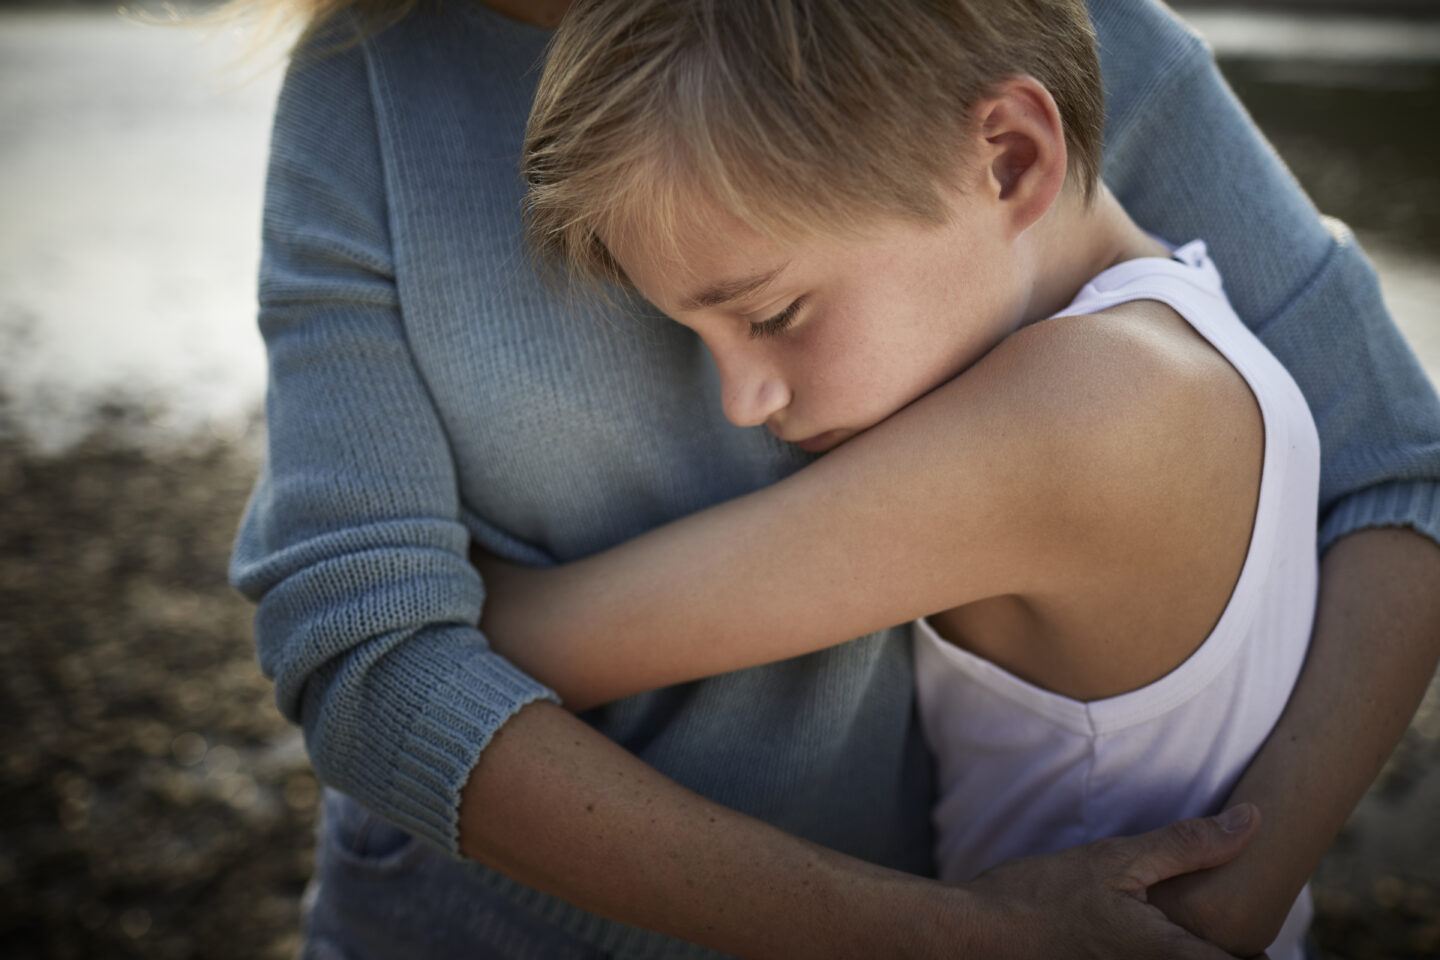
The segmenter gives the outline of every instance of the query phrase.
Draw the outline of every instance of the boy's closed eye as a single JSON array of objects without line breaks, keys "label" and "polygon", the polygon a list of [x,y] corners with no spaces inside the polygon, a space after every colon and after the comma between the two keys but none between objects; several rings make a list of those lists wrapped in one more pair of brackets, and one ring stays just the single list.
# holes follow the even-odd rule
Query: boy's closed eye
[{"label": "boy's closed eye", "polygon": [[776,336],[788,329],[808,299],[805,295],[794,300],[783,310],[766,320],[759,322],[752,322],[749,331],[750,339],[759,339]]}]

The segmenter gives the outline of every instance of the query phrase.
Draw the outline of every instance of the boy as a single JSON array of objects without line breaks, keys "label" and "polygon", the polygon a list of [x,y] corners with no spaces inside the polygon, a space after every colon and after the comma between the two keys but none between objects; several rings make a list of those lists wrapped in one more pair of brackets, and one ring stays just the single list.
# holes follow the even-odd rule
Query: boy
[{"label": "boy", "polygon": [[[595,279],[625,282],[702,338],[716,361],[727,417],[826,458],[789,479],[552,572],[525,572],[487,561],[485,629],[500,650],[580,709],[665,686],[808,653],[919,616],[915,655],[920,714],[938,763],[937,853],[942,879],[959,883],[1005,861],[1215,811],[1278,719],[1305,657],[1315,603],[1319,440],[1299,388],[1231,311],[1202,243],[1173,251],[1138,228],[1099,181],[1100,86],[1089,23],[1081,3],[695,2],[577,4],[557,34],[531,119],[526,155],[532,233],[541,252]],[[1271,955],[1297,959],[1310,907],[1300,898]]]}]

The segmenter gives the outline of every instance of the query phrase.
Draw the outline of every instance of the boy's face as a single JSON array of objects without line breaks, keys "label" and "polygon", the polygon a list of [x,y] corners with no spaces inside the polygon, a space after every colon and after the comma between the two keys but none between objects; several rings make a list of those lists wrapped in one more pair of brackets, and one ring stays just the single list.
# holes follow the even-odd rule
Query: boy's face
[{"label": "boy's face", "polygon": [[721,376],[725,415],[738,426],[765,425],[780,438],[813,453],[826,451],[881,421],[969,366],[1019,325],[1028,294],[1024,263],[993,204],[951,197],[951,221],[937,227],[896,220],[875,223],[859,238],[816,237],[803,242],[777,244],[729,216],[692,217],[692,227],[682,228],[675,250],[661,254],[639,242],[609,240],[607,247],[640,293],[672,318],[697,332],[712,353]]}]

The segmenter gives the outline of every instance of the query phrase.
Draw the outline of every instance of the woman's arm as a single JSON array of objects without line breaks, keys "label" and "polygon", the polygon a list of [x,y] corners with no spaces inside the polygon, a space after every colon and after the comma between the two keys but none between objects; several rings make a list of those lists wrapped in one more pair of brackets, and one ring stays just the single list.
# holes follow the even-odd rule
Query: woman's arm
[{"label": "woman's arm", "polygon": [[461,521],[456,469],[444,428],[408,345],[396,281],[383,165],[364,50],[326,51],[332,35],[301,51],[288,71],[276,110],[265,198],[258,313],[269,361],[266,462],[241,525],[229,570],[233,584],[256,603],[255,634],[262,669],[274,682],[280,711],[304,728],[306,749],[321,781],[361,801],[367,808],[442,849],[454,852],[459,789],[481,748],[507,719],[528,703],[554,696],[490,650],[475,627],[484,593],[466,555],[469,534]]},{"label": "woman's arm", "polygon": [[1440,652],[1440,546],[1408,529],[1372,529],[1349,535],[1330,549],[1323,560],[1320,600],[1312,643],[1301,678],[1275,730],[1232,793],[1229,802],[1254,802],[1268,817],[1252,847],[1226,867],[1172,881],[1152,891],[1152,901],[1179,923],[1243,957],[1256,953],[1272,942],[1294,899],[1407,726],[1434,673]]},{"label": "woman's arm", "polygon": [[1230,954],[1186,934],[1145,901],[1147,887],[1183,871],[1202,869],[1232,858],[1254,833],[1255,816],[1237,823],[1220,817],[1182,821],[1141,836],[1105,841],[1005,865],[966,885],[954,886],[873,865],[803,840],[710,801],[670,781],[562,709],[542,702],[521,710],[487,748],[463,793],[461,843],[465,853],[537,889],[555,894],[594,913],[683,937],[731,956],[826,960],[892,958],[1053,960],[1118,956],[1133,960],[1225,960]]}]

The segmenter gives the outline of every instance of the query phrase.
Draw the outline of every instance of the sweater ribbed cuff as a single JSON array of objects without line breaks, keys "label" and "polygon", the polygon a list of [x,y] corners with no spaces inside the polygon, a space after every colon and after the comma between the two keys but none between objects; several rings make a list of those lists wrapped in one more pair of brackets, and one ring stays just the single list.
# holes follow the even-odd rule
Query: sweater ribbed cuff
[{"label": "sweater ribbed cuff", "polygon": [[1322,553],[1342,537],[1363,529],[1382,527],[1410,527],[1440,544],[1440,484],[1435,481],[1402,481],[1383,484],[1361,490],[1344,498],[1329,513],[1320,527],[1319,548]]},{"label": "sweater ribbed cuff", "polygon": [[[411,719],[383,800],[384,806],[375,812],[459,859],[459,796],[481,754],[495,733],[521,708],[538,700],[560,703],[555,693],[485,646],[474,630],[458,626],[427,631],[410,639],[405,652],[406,687],[427,692],[422,708]],[[456,643],[456,631],[468,634],[467,642]]]}]

